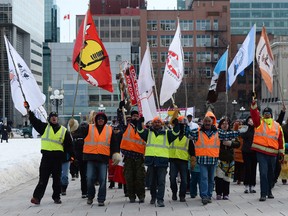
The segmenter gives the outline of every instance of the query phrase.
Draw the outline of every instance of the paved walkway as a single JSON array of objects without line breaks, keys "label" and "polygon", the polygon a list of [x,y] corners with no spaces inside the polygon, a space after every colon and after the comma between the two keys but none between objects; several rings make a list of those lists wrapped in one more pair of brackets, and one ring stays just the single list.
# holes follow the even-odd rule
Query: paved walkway
[{"label": "paved walkway", "polygon": [[62,196],[62,204],[54,204],[51,197],[52,193],[51,185],[52,179],[50,179],[48,187],[40,205],[34,205],[30,203],[30,199],[37,182],[37,178],[13,189],[0,194],[0,216],[29,216],[33,215],[50,216],[88,216],[92,215],[107,216],[160,216],[193,216],[210,215],[221,216],[234,215],[253,216],[264,215],[283,216],[288,215],[288,185],[282,185],[281,181],[276,184],[273,193],[276,199],[268,199],[264,202],[259,202],[259,181],[256,186],[257,194],[244,194],[243,185],[237,185],[231,182],[230,193],[230,200],[215,200],[210,204],[203,206],[198,195],[194,200],[187,195],[186,202],[182,203],[178,201],[172,201],[171,196],[171,192],[168,181],[166,182],[165,201],[166,207],[160,208],[150,204],[149,203],[151,197],[149,191],[146,191],[146,196],[145,203],[129,203],[129,199],[125,197],[122,189],[107,189],[107,197],[104,207],[99,207],[96,203],[90,206],[86,204],[87,199],[81,199],[80,184],[80,178],[75,181],[70,181],[66,196]]}]

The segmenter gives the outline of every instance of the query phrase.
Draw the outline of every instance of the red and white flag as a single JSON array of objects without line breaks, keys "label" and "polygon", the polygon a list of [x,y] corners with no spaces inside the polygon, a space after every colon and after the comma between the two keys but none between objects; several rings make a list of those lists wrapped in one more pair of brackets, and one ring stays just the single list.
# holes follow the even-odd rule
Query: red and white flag
[{"label": "red and white flag", "polygon": [[269,91],[272,93],[273,87],[273,75],[274,59],[272,51],[270,46],[269,39],[267,35],[265,27],[263,25],[262,29],[261,36],[257,46],[256,53],[256,57],[261,73],[263,79]]},{"label": "red and white flag", "polygon": [[85,80],[92,85],[100,87],[110,92],[113,92],[112,77],[110,66],[109,58],[106,50],[103,44],[98,35],[97,30],[92,17],[90,11],[88,10],[86,15],[79,29],[79,30],[74,47],[72,64],[74,69],[81,74],[84,80]]},{"label": "red and white flag", "polygon": [[183,50],[181,44],[181,32],[179,23],[179,19],[178,21],[177,29],[176,31],[173,39],[170,45],[164,73],[160,93],[160,104],[161,106],[172,97],[173,93],[175,93],[181,84],[184,72],[183,61]]},{"label": "red and white flag", "polygon": [[67,20],[65,19],[70,20],[70,14],[65,14],[67,15],[64,15],[63,19],[65,20]]}]

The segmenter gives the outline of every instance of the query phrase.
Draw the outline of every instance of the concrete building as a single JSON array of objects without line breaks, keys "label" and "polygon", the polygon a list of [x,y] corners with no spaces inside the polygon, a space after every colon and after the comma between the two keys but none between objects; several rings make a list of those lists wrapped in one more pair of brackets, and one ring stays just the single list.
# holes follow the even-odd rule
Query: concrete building
[{"label": "concrete building", "polygon": [[31,70],[41,90],[43,83],[42,79],[43,73],[43,65],[42,44],[44,40],[44,0],[35,1],[1,0],[0,9],[0,21],[1,25],[0,30],[0,60],[1,58],[0,77],[1,85],[5,84],[5,90],[0,92],[1,98],[1,103],[3,103],[3,97],[5,97],[5,104],[0,107],[5,107],[5,109],[2,108],[2,114],[10,121],[12,121],[14,126],[19,126],[24,124],[26,120],[22,118],[22,116],[14,107],[11,96],[8,68],[8,63],[4,39],[3,35],[6,35],[9,41],[26,63]]}]

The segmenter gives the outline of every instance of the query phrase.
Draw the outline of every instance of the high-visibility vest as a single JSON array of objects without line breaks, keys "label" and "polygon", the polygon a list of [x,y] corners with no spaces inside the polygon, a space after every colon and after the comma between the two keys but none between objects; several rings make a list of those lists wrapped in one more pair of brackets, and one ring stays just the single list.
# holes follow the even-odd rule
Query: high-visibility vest
[{"label": "high-visibility vest", "polygon": [[196,156],[205,156],[217,158],[219,157],[220,143],[220,141],[218,135],[218,131],[209,138],[208,137],[204,132],[199,129],[198,132],[198,139],[195,143],[195,152]]},{"label": "high-visibility vest", "polygon": [[172,158],[184,160],[188,161],[189,157],[188,149],[189,147],[189,140],[185,135],[180,141],[179,137],[170,144],[169,151],[169,158]]},{"label": "high-visibility vest", "polygon": [[[275,154],[278,154],[279,150],[279,146],[278,139],[281,129],[279,124],[277,122],[273,121],[271,127],[269,128],[267,124],[262,119],[259,127],[255,128],[253,143],[251,147],[253,149],[258,150],[264,152]],[[283,150],[282,154],[283,152],[284,154],[284,148]]]},{"label": "high-visibility vest", "polygon": [[60,151],[64,152],[64,150],[63,143],[65,138],[65,134],[67,130],[65,127],[61,126],[60,125],[60,129],[55,133],[51,125],[49,123],[46,127],[44,132],[41,137],[41,150],[52,151]]},{"label": "high-visibility vest", "polygon": [[110,156],[110,142],[112,134],[112,127],[111,127],[107,125],[104,126],[102,131],[100,135],[97,128],[94,124],[89,124],[89,130],[87,135],[84,140],[83,153],[90,154],[100,154],[108,156]]},{"label": "high-visibility vest", "polygon": [[122,137],[120,148],[124,150],[132,151],[143,154],[145,153],[145,147],[146,143],[143,141],[139,135],[129,123],[127,127],[127,128]]},{"label": "high-visibility vest", "polygon": [[167,133],[167,130],[165,130],[165,135],[161,135],[155,136],[155,133],[149,130],[146,147],[145,156],[149,156],[160,157],[169,158],[169,145]]}]

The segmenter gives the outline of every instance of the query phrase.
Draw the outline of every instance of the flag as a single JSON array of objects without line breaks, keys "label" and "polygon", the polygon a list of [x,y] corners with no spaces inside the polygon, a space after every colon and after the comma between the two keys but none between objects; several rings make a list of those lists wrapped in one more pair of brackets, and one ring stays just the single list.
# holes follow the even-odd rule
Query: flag
[{"label": "flag", "polygon": [[226,78],[225,73],[227,69],[228,52],[228,48],[226,51],[221,57],[217,63],[215,67],[213,72],[213,76],[211,80],[211,83],[209,87],[209,91],[207,97],[207,101],[209,101],[211,103],[215,103],[217,100],[218,96],[218,92],[224,92],[226,89]]},{"label": "flag", "polygon": [[67,20],[65,19],[70,20],[70,14],[65,14],[67,15],[64,15],[63,19],[65,20]]},{"label": "flag", "polygon": [[254,24],[249,33],[246,37],[244,41],[233,60],[230,65],[228,69],[228,79],[227,88],[231,87],[234,82],[236,79],[237,75],[241,73],[247,67],[253,62],[255,55],[255,41],[256,25]]},{"label": "flag", "polygon": [[[47,113],[43,106],[38,107],[36,110],[33,111],[33,112],[36,118],[42,121],[43,122],[47,122]],[[39,134],[35,129],[33,126],[32,133],[33,138],[37,138]]]},{"label": "flag", "polygon": [[[12,46],[5,35],[4,37],[8,59],[9,69],[9,74],[11,90],[11,94],[13,102],[15,107],[22,115],[26,115],[27,111],[23,104],[25,100],[23,94],[24,94],[30,106],[30,109],[33,111],[44,104],[46,99],[45,95],[41,92],[39,87],[33,75],[28,67],[22,58]],[[23,93],[21,90],[22,87]]]},{"label": "flag", "polygon": [[151,120],[155,117],[157,116],[157,112],[153,91],[153,87],[155,83],[154,79],[152,78],[151,59],[150,53],[149,44],[148,44],[143,58],[140,66],[140,70],[138,80],[138,87],[139,91],[142,110],[142,113],[145,120],[145,123]]},{"label": "flag", "polygon": [[140,66],[140,70],[138,79],[138,83],[139,93],[141,94],[153,88],[154,85],[155,87],[155,81],[153,80],[151,72],[152,72],[151,67],[151,58],[149,44],[148,44],[143,58]]},{"label": "flag", "polygon": [[109,58],[106,50],[104,46],[97,33],[96,27],[93,21],[90,11],[88,10],[86,15],[79,29],[74,47],[72,63],[74,68],[77,72],[80,71],[81,77],[89,83],[94,86],[98,86],[110,92],[113,92],[112,79],[112,74],[111,74]]},{"label": "flag", "polygon": [[183,62],[183,50],[181,44],[181,32],[179,23],[179,19],[176,31],[173,39],[171,44],[170,45],[166,62],[166,64],[163,76],[162,84],[160,92],[160,104],[161,106],[168,100],[172,97],[173,93],[175,93],[180,85],[182,80],[184,71]]},{"label": "flag", "polygon": [[256,53],[256,58],[257,62],[258,62],[262,77],[269,91],[272,93],[273,85],[273,73],[274,59],[272,51],[270,46],[269,39],[267,35],[265,27],[263,25],[262,29],[261,36],[257,46]]}]

